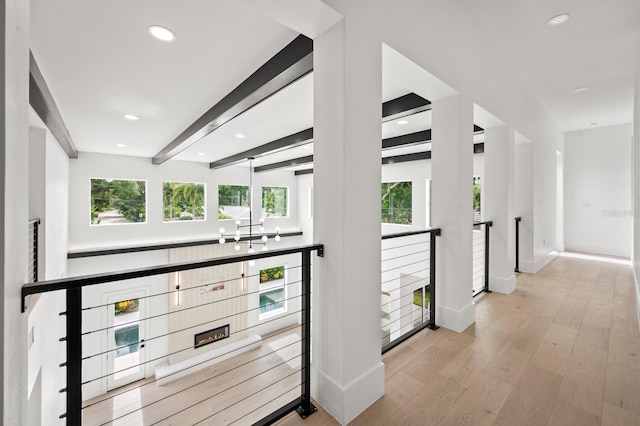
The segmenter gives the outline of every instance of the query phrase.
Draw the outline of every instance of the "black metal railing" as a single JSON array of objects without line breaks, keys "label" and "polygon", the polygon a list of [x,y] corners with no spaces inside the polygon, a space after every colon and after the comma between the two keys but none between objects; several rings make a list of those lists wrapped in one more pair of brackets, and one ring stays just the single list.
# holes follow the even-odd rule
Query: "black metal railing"
[{"label": "black metal railing", "polygon": [[[22,312],[30,295],[62,290],[66,292],[66,310],[60,314],[66,318],[66,335],[59,339],[66,345],[66,360],[59,366],[66,369],[66,387],[60,390],[66,397],[66,413],[60,415],[71,425],[125,423],[143,418],[146,425],[169,421],[177,424],[224,423],[269,425],[295,410],[304,418],[317,410],[311,402],[311,252],[323,257],[323,245],[314,245],[141,268],[117,272],[29,283],[22,286]],[[254,261],[271,258],[276,262],[295,258],[300,255],[300,264],[279,267],[283,274],[295,279],[283,280],[281,297],[260,297],[262,280],[272,272],[245,273]],[[264,344],[259,344],[261,337],[253,335],[256,328],[285,317],[292,320],[286,328],[270,332]],[[130,386],[118,388],[117,378],[141,370],[143,378],[155,367],[155,380],[134,380]],[[248,316],[271,310],[268,306],[282,308],[288,304],[289,308],[252,326]],[[125,300],[105,298],[105,294],[117,294],[128,288]],[[134,288],[148,288],[144,294],[131,296]],[[109,382],[114,389],[108,393],[95,391],[97,384],[109,391]],[[250,291],[247,279],[257,283],[257,291]],[[123,315],[121,320],[98,320],[109,316]],[[109,360],[106,371],[98,365],[105,359]],[[106,339],[106,346],[100,346],[105,334],[116,337]],[[205,351],[200,347],[209,345],[218,352]],[[204,282],[195,278],[203,276],[216,277]],[[191,284],[180,278],[185,275],[193,277]],[[88,386],[93,389],[90,396],[82,395]],[[118,364],[117,358],[131,356]],[[222,338],[227,345],[217,345]],[[158,365],[164,368],[161,378]],[[274,275],[282,276],[276,267]],[[143,311],[141,306],[154,307]]]},{"label": "black metal railing", "polygon": [[441,229],[429,229],[431,230],[413,231],[382,236],[381,338],[382,354],[398,345],[424,328],[437,329],[436,320],[436,288],[435,284],[436,262],[436,237],[441,235]]},{"label": "black metal railing", "polygon": [[515,265],[514,270],[517,274],[518,273],[520,272],[519,267],[519,244],[520,246],[519,239],[519,226],[522,219],[521,217],[515,217]]},{"label": "black metal railing", "polygon": [[490,229],[492,225],[492,221],[486,221],[482,222],[474,222],[473,229],[473,297],[483,292],[489,293],[489,272],[490,250]]},{"label": "black metal railing", "polygon": [[29,221],[28,226],[28,265],[28,274],[33,283],[38,281],[39,265],[39,261],[38,257],[39,253],[39,231],[40,219],[36,218]]}]

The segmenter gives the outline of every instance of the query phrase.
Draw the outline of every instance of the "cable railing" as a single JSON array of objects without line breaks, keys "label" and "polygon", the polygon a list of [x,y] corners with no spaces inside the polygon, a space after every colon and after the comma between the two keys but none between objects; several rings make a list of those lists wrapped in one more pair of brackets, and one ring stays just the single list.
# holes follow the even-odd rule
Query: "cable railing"
[{"label": "cable railing", "polygon": [[519,244],[520,246],[519,239],[519,226],[522,219],[521,217],[515,217],[515,263],[514,272],[518,273],[520,272],[519,267]]},{"label": "cable railing", "polygon": [[27,255],[28,263],[28,275],[33,283],[38,281],[39,265],[38,253],[39,251],[39,231],[40,219],[36,218],[29,221],[28,224],[28,251]]},{"label": "cable railing", "polygon": [[473,297],[483,292],[490,293],[489,286],[490,232],[491,221],[486,221],[482,222],[474,222],[473,227]]},{"label": "cable railing", "polygon": [[[183,262],[110,273],[69,278],[25,284],[22,289],[23,313],[29,295],[63,290],[66,294],[66,310],[59,314],[66,319],[65,335],[58,340],[66,347],[66,360],[59,365],[66,370],[66,387],[60,390],[66,396],[66,412],[59,417],[74,425],[139,424],[272,424],[294,410],[304,418],[316,411],[310,397],[311,367],[311,252],[323,257],[323,245],[316,244],[301,247]],[[261,269],[251,266],[256,261],[263,265],[284,265]]]},{"label": "cable railing", "polygon": [[436,237],[441,235],[441,229],[429,229],[431,230],[413,231],[382,236],[381,295],[381,340],[382,354],[398,345],[424,328],[437,329],[436,320],[436,292],[435,283],[436,261]]}]

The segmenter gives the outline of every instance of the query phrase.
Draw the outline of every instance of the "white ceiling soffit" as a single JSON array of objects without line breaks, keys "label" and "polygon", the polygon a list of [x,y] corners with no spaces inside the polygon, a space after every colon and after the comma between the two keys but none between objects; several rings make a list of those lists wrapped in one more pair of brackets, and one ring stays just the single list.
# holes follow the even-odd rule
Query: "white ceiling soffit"
[{"label": "white ceiling soffit", "polygon": [[[172,140],[189,125],[297,36],[296,32],[277,23],[243,3],[232,0],[191,0],[185,3],[172,0],[116,1],[100,2],[81,0],[31,0],[31,48],[79,151],[85,151],[151,157]],[[177,35],[172,42],[159,41],[148,34],[147,27],[154,24],[166,26]],[[123,118],[124,113],[136,115],[140,120],[130,121]]]},{"label": "white ceiling soffit", "polygon": [[474,124],[484,129],[488,129],[490,128],[504,126],[506,123],[501,120],[477,104],[474,103],[474,114],[473,121],[474,119]]},{"label": "white ceiling soffit", "polygon": [[388,80],[398,86],[404,87],[408,91],[413,92],[427,99],[432,102],[458,94],[457,91],[388,45],[383,43],[382,50],[382,72],[384,80]]},{"label": "white ceiling soffit", "polygon": [[313,39],[320,35],[336,24],[342,19],[342,15],[330,7],[320,0],[241,0],[245,3],[268,16],[274,20],[308,37]]},{"label": "white ceiling soffit", "polygon": [[384,139],[398,136],[416,132],[428,129],[431,129],[432,119],[432,113],[430,109],[419,113],[404,117],[399,120],[395,120],[382,123],[382,138]]}]

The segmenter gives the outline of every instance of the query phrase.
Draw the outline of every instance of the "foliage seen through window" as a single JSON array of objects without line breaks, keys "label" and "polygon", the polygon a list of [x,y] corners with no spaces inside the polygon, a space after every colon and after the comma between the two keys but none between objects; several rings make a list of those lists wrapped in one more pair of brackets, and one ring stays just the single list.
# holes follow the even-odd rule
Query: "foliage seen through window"
[{"label": "foliage seen through window", "polygon": [[170,182],[163,182],[164,216],[164,221],[191,220],[204,220],[205,214],[205,195],[204,184],[192,183]]},{"label": "foliage seen through window", "polygon": [[146,181],[102,179],[91,179],[91,221],[92,225],[145,222],[146,218]]},{"label": "foliage seen through window", "polygon": [[406,182],[389,182],[381,184],[381,211],[382,223],[412,225],[412,182],[408,181]]}]

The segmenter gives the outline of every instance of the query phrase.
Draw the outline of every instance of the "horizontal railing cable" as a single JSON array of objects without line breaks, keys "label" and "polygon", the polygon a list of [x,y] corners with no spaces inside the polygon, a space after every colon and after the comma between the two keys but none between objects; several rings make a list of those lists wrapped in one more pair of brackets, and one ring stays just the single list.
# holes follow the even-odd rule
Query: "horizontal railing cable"
[{"label": "horizontal railing cable", "polygon": [[[91,407],[113,399],[119,396],[142,388],[148,385],[157,383],[155,380],[140,384],[140,385],[128,388],[118,393],[111,394],[107,397],[84,406],[83,405],[83,410]],[[293,342],[283,346],[273,351],[255,358],[245,363],[239,365],[210,378],[216,378],[225,374],[230,371],[232,371],[265,357],[277,354],[277,352],[290,346],[301,342],[302,338]],[[168,374],[162,377],[164,379],[188,371],[223,356],[222,354],[220,356],[209,358],[205,360]],[[245,349],[254,345],[253,342],[229,352],[231,353]],[[273,335],[274,336],[290,332],[290,329],[286,329]],[[190,385],[188,389],[194,385]]]},{"label": "horizontal railing cable", "polygon": [[[213,304],[219,303],[223,300],[217,300],[181,309],[134,320],[116,325],[106,327],[89,331],[83,332],[81,336],[89,335],[95,333],[109,330],[150,320],[198,308],[206,306]],[[258,291],[244,294],[230,298],[224,300],[231,300],[237,298],[245,297],[251,294],[256,294],[261,292],[260,290]],[[293,281],[282,286],[278,286],[273,288],[278,288],[295,284],[301,283],[302,279],[297,281]]]},{"label": "horizontal railing cable", "polygon": [[[410,315],[413,315],[413,312],[408,312],[410,313],[406,314],[399,318],[387,324],[388,325],[395,323],[405,318]],[[386,335],[381,337],[381,340],[384,340],[389,337],[393,334],[393,331],[390,330],[389,334]],[[404,327],[400,326],[397,331],[401,330]],[[408,324],[404,326],[406,327],[410,326]]]},{"label": "horizontal railing cable", "polygon": [[[402,276],[400,276],[384,281],[382,281],[381,284],[386,284],[402,278]],[[409,275],[414,274],[425,271],[430,270],[431,269],[428,267],[426,268],[408,273],[406,274]]]},{"label": "horizontal railing cable", "polygon": [[430,249],[427,249],[427,250],[416,252],[412,252],[412,253],[399,256],[390,258],[382,259],[380,260],[383,262],[387,262],[387,261],[399,259],[424,253],[430,253]]},{"label": "horizontal railing cable", "polygon": [[428,240],[424,241],[422,241],[414,243],[396,246],[381,248],[381,251],[384,251],[396,249],[410,247],[418,245],[428,244],[431,242]]},{"label": "horizontal railing cable", "polygon": [[[389,290],[388,289],[388,293],[390,293],[413,285],[421,281],[425,280],[429,280],[429,278],[427,277],[422,277],[415,281],[413,281],[402,286]],[[381,304],[381,307],[397,301],[402,299],[402,297],[407,297],[408,295],[404,296],[400,296],[398,299],[393,299],[383,304]],[[430,286],[430,283],[425,284]]]},{"label": "horizontal railing cable", "polygon": [[[206,420],[224,411],[253,396],[276,383],[278,383],[288,378],[301,371],[301,369],[298,369],[262,389],[259,390],[237,401],[230,405],[225,407],[205,418],[193,424],[194,425],[201,423]],[[202,403],[215,397],[223,392],[219,392],[211,396],[201,400],[170,415],[156,422],[152,423],[152,426],[161,423],[165,421]],[[249,381],[248,379],[243,382]],[[296,385],[297,388],[300,385]]]},{"label": "horizontal railing cable", "polygon": [[[114,371],[109,374],[104,375],[82,382],[82,386],[111,376],[140,366],[148,364],[165,359],[167,357],[193,349],[193,346],[189,346],[189,347],[172,352],[169,353],[160,357],[145,361],[129,367]],[[253,325],[255,326],[248,327],[235,331],[234,334],[236,334],[261,326],[259,325]],[[302,309],[297,311],[280,316],[279,318],[281,318],[296,314],[302,312]],[[218,321],[218,319],[214,319],[201,324],[199,325],[204,325]],[[198,326],[193,326],[183,330],[184,331]],[[266,320],[263,324],[267,322]],[[147,341],[145,339],[145,344]]]},{"label": "horizontal railing cable", "polygon": [[[106,351],[86,356],[82,358],[83,361],[98,356],[110,353],[126,347],[139,344],[147,343],[151,341],[170,336],[170,335],[183,332],[193,328],[199,327],[205,325],[224,319],[231,318],[235,316],[253,311],[257,309],[261,309],[261,307],[257,307],[243,312],[239,312],[225,317],[220,317],[182,329],[148,338],[135,342],[131,342]],[[298,295],[296,296],[292,296],[283,300],[266,304],[266,306],[276,305],[280,303],[304,296],[302,295]],[[167,316],[166,315],[158,315],[160,316]],[[239,330],[244,332],[246,330]]]},{"label": "horizontal railing cable", "polygon": [[[133,414],[169,398],[177,395],[197,386],[198,386],[233,370],[231,369],[221,374],[192,385],[188,388],[168,395],[158,400],[140,407],[127,413],[120,415],[101,425],[105,425]],[[256,378],[257,377],[275,368],[285,364],[299,357],[302,354],[297,354],[292,357],[277,364],[269,367],[265,370],[227,388],[209,397],[209,399]],[[300,343],[299,339],[296,343]],[[270,354],[276,353],[274,352]]]},{"label": "horizontal railing cable", "polygon": [[[299,387],[299,385],[297,385],[282,394],[275,397],[271,399],[265,403],[256,408],[254,411],[258,410],[265,407],[278,399]],[[245,414],[237,419],[228,424],[230,425],[233,424],[243,419],[249,415],[253,413],[251,412]]]},{"label": "horizontal railing cable", "polygon": [[[257,273],[255,274],[248,275],[240,277],[228,279],[219,281],[186,288],[181,288],[178,290],[182,293],[192,290],[200,289],[221,284],[257,277],[261,274]],[[157,293],[150,295],[137,297],[137,299],[148,299],[161,296],[172,295],[176,293],[176,289],[172,289],[165,292]],[[83,311],[86,311],[105,307],[109,307],[113,305],[113,303],[107,303],[103,304],[95,305],[89,307],[82,308]],[[302,268],[302,265],[297,265],[299,266],[287,267],[285,271]],[[240,296],[235,296],[231,298],[221,299],[218,301],[223,301],[230,300],[236,297],[242,297]]]}]

